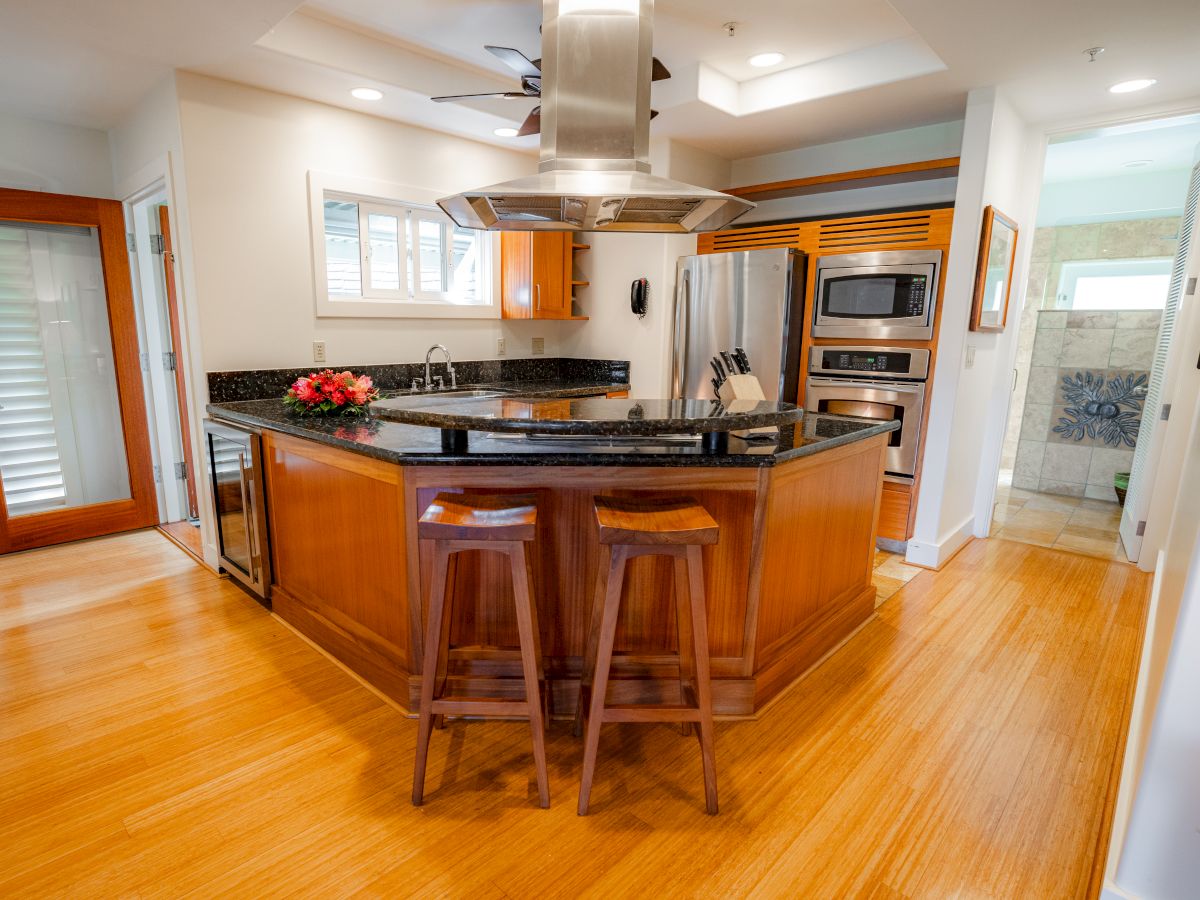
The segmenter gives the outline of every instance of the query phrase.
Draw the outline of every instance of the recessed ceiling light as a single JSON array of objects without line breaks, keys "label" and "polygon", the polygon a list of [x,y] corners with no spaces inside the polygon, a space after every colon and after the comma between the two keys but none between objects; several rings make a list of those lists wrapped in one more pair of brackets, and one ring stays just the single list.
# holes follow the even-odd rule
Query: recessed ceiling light
[{"label": "recessed ceiling light", "polygon": [[1140,168],[1150,166],[1154,161],[1150,159],[1136,159],[1125,162],[1122,166],[1129,168]]},{"label": "recessed ceiling light", "polygon": [[764,52],[753,56],[748,59],[749,65],[760,68],[773,66],[783,61],[784,55],[778,52]]},{"label": "recessed ceiling light", "polygon": [[499,137],[510,138],[518,135],[518,129],[510,127],[502,127],[494,129],[493,134]]},{"label": "recessed ceiling light", "polygon": [[1136,79],[1123,82],[1114,85],[1109,88],[1110,92],[1118,94],[1134,92],[1145,89],[1157,83],[1156,79],[1145,78],[1147,79]]},{"label": "recessed ceiling light", "polygon": [[359,87],[351,90],[351,95],[356,99],[368,101],[377,101],[383,98],[383,93],[377,89],[366,87]]}]

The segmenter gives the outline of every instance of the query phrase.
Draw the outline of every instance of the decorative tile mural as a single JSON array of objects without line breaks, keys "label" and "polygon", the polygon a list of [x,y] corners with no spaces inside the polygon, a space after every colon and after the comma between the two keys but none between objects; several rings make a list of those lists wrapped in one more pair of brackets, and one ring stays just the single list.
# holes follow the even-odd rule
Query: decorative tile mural
[{"label": "decorative tile mural", "polygon": [[1053,425],[1048,440],[1114,448],[1133,448],[1136,442],[1144,400],[1148,386],[1148,373],[1117,370],[1083,371],[1059,368],[1059,401],[1052,412]]},{"label": "decorative tile mural", "polygon": [[1146,393],[1161,313],[1157,311],[1089,311],[1043,310],[1038,313],[1013,474],[1014,487],[1079,497],[1114,500],[1113,475],[1130,469]]}]

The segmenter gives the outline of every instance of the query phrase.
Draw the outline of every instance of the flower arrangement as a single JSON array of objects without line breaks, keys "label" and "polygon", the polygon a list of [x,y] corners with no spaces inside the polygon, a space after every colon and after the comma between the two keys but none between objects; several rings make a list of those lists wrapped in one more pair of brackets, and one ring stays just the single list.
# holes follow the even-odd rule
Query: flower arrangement
[{"label": "flower arrangement", "polygon": [[327,369],[320,372],[314,372],[295,381],[283,399],[285,405],[300,415],[361,415],[366,413],[370,402],[379,398],[379,392],[368,375],[355,376],[349,371],[337,373]]}]

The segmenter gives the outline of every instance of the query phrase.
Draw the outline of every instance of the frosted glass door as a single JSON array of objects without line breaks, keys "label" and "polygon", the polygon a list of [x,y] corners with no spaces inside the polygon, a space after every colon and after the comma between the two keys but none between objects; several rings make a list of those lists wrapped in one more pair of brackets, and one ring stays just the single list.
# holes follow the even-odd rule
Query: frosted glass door
[{"label": "frosted glass door", "polygon": [[0,478],[9,519],[54,510],[129,499],[131,494],[97,228],[0,221]]},{"label": "frosted glass door", "polygon": [[0,554],[149,526],[158,521],[154,471],[143,394],[141,360],[122,205],[116,201],[0,188]]}]

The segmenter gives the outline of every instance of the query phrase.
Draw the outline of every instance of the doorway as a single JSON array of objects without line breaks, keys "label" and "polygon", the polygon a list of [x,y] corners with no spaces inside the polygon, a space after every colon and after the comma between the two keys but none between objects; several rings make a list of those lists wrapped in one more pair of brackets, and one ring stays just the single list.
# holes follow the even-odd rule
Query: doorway
[{"label": "doorway", "polygon": [[1158,415],[1150,390],[1156,363],[1170,337],[1170,298],[1177,275],[1176,258],[1184,225],[1195,148],[1200,144],[1200,116],[1187,116],[1058,135],[1049,142],[1019,339],[1013,396],[1003,451],[991,532],[995,536],[1118,560],[1129,560],[1129,541],[1121,541],[1121,520],[1146,415]]},{"label": "doorway", "polygon": [[0,189],[0,554],[152,525],[157,521],[154,480],[145,407],[142,396],[136,319],[127,259],[122,204],[109,200]]},{"label": "doorway", "polygon": [[158,521],[163,532],[195,557],[203,559],[196,486],[197,470],[193,456],[186,387],[181,317],[175,277],[175,257],[165,183],[160,181],[127,202],[127,217],[131,227],[130,263],[136,275],[135,292],[144,379],[144,395],[149,414],[152,452],[158,495]]}]

